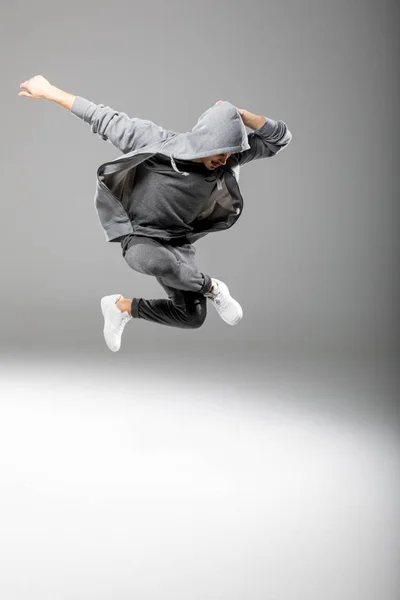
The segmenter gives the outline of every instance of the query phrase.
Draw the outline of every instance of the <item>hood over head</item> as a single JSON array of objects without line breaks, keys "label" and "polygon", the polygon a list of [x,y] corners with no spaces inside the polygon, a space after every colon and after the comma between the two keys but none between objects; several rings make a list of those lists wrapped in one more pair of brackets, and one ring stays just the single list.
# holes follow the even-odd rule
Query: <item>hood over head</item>
[{"label": "hood over head", "polygon": [[[173,158],[188,160],[222,154],[229,153],[242,152],[250,148],[246,129],[238,109],[227,100],[208,108],[198,119],[191,132],[179,134],[163,146],[162,152],[170,156],[174,169],[179,172],[174,162]],[[170,151],[167,150],[170,145]]]},{"label": "hood over head", "polygon": [[200,116],[196,124],[188,135],[189,141],[196,145],[196,151],[198,155],[191,158],[197,158],[220,154],[239,152],[249,149],[246,129],[239,112],[237,108],[229,102],[225,101],[211,107]]}]

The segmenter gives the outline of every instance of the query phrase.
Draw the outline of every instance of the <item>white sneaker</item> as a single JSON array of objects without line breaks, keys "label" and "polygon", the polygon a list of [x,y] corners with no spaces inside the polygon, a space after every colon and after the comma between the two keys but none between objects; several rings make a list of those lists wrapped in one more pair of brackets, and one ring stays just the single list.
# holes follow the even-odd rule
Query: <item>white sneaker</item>
[{"label": "white sneaker", "polygon": [[239,303],[231,297],[227,285],[221,281],[213,278],[212,280],[213,286],[212,292],[208,292],[204,295],[209,298],[214,305],[221,318],[227,323],[231,325],[237,324],[241,319],[243,315],[243,311]]},{"label": "white sneaker", "polygon": [[111,351],[115,352],[119,350],[121,345],[121,338],[123,330],[127,322],[133,318],[127,311],[121,312],[116,305],[116,303],[121,296],[121,294],[115,294],[113,295],[106,296],[101,299],[101,308],[104,318],[104,327],[103,331],[105,340],[107,345]]}]

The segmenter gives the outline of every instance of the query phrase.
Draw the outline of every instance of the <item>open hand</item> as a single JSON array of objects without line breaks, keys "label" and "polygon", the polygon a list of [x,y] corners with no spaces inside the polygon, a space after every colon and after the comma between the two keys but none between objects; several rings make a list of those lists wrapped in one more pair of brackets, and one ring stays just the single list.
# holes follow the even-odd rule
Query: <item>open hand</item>
[{"label": "open hand", "polygon": [[36,99],[40,99],[47,98],[49,92],[52,86],[51,86],[50,82],[41,75],[37,75],[20,84],[21,90],[18,95]]}]

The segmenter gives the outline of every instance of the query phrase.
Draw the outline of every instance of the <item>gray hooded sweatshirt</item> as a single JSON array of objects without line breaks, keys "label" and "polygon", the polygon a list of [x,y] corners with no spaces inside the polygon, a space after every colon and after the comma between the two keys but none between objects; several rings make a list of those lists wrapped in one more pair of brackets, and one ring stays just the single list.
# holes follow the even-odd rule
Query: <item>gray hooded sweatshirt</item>
[{"label": "gray hooded sweatshirt", "polygon": [[238,220],[243,208],[243,201],[238,184],[240,168],[243,164],[255,159],[274,156],[290,143],[292,136],[285,123],[267,118],[262,126],[248,134],[238,109],[228,101],[212,106],[202,114],[191,132],[181,133],[167,130],[148,120],[133,118],[102,104],[97,105],[77,95],[71,109],[72,114],[88,123],[92,131],[117,148],[123,155],[98,167],[95,197],[95,207],[107,241],[116,242],[128,235],[136,232],[137,228],[132,218],[132,205],[135,201],[135,177],[138,165],[157,155],[170,161],[172,167],[179,176],[190,178],[190,170],[179,170],[174,160],[185,161],[219,154],[232,153],[223,168],[216,169],[215,185],[210,187],[198,216],[194,219],[185,237],[192,243],[210,232],[224,230],[232,226]]}]

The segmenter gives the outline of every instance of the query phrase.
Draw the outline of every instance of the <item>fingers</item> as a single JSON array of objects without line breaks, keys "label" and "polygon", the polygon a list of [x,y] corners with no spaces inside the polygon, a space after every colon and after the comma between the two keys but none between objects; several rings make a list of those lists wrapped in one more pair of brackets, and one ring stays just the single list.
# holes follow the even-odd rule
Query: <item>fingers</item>
[{"label": "fingers", "polygon": [[26,80],[20,84],[20,87],[21,91],[17,94],[20,96],[31,97],[33,97],[29,90],[27,86],[29,85],[29,80]]},{"label": "fingers", "polygon": [[[245,109],[243,109],[237,108],[238,111],[243,118],[243,114],[245,111]],[[215,105],[217,105],[223,102],[224,102],[224,100],[220,100],[216,102]]]}]

